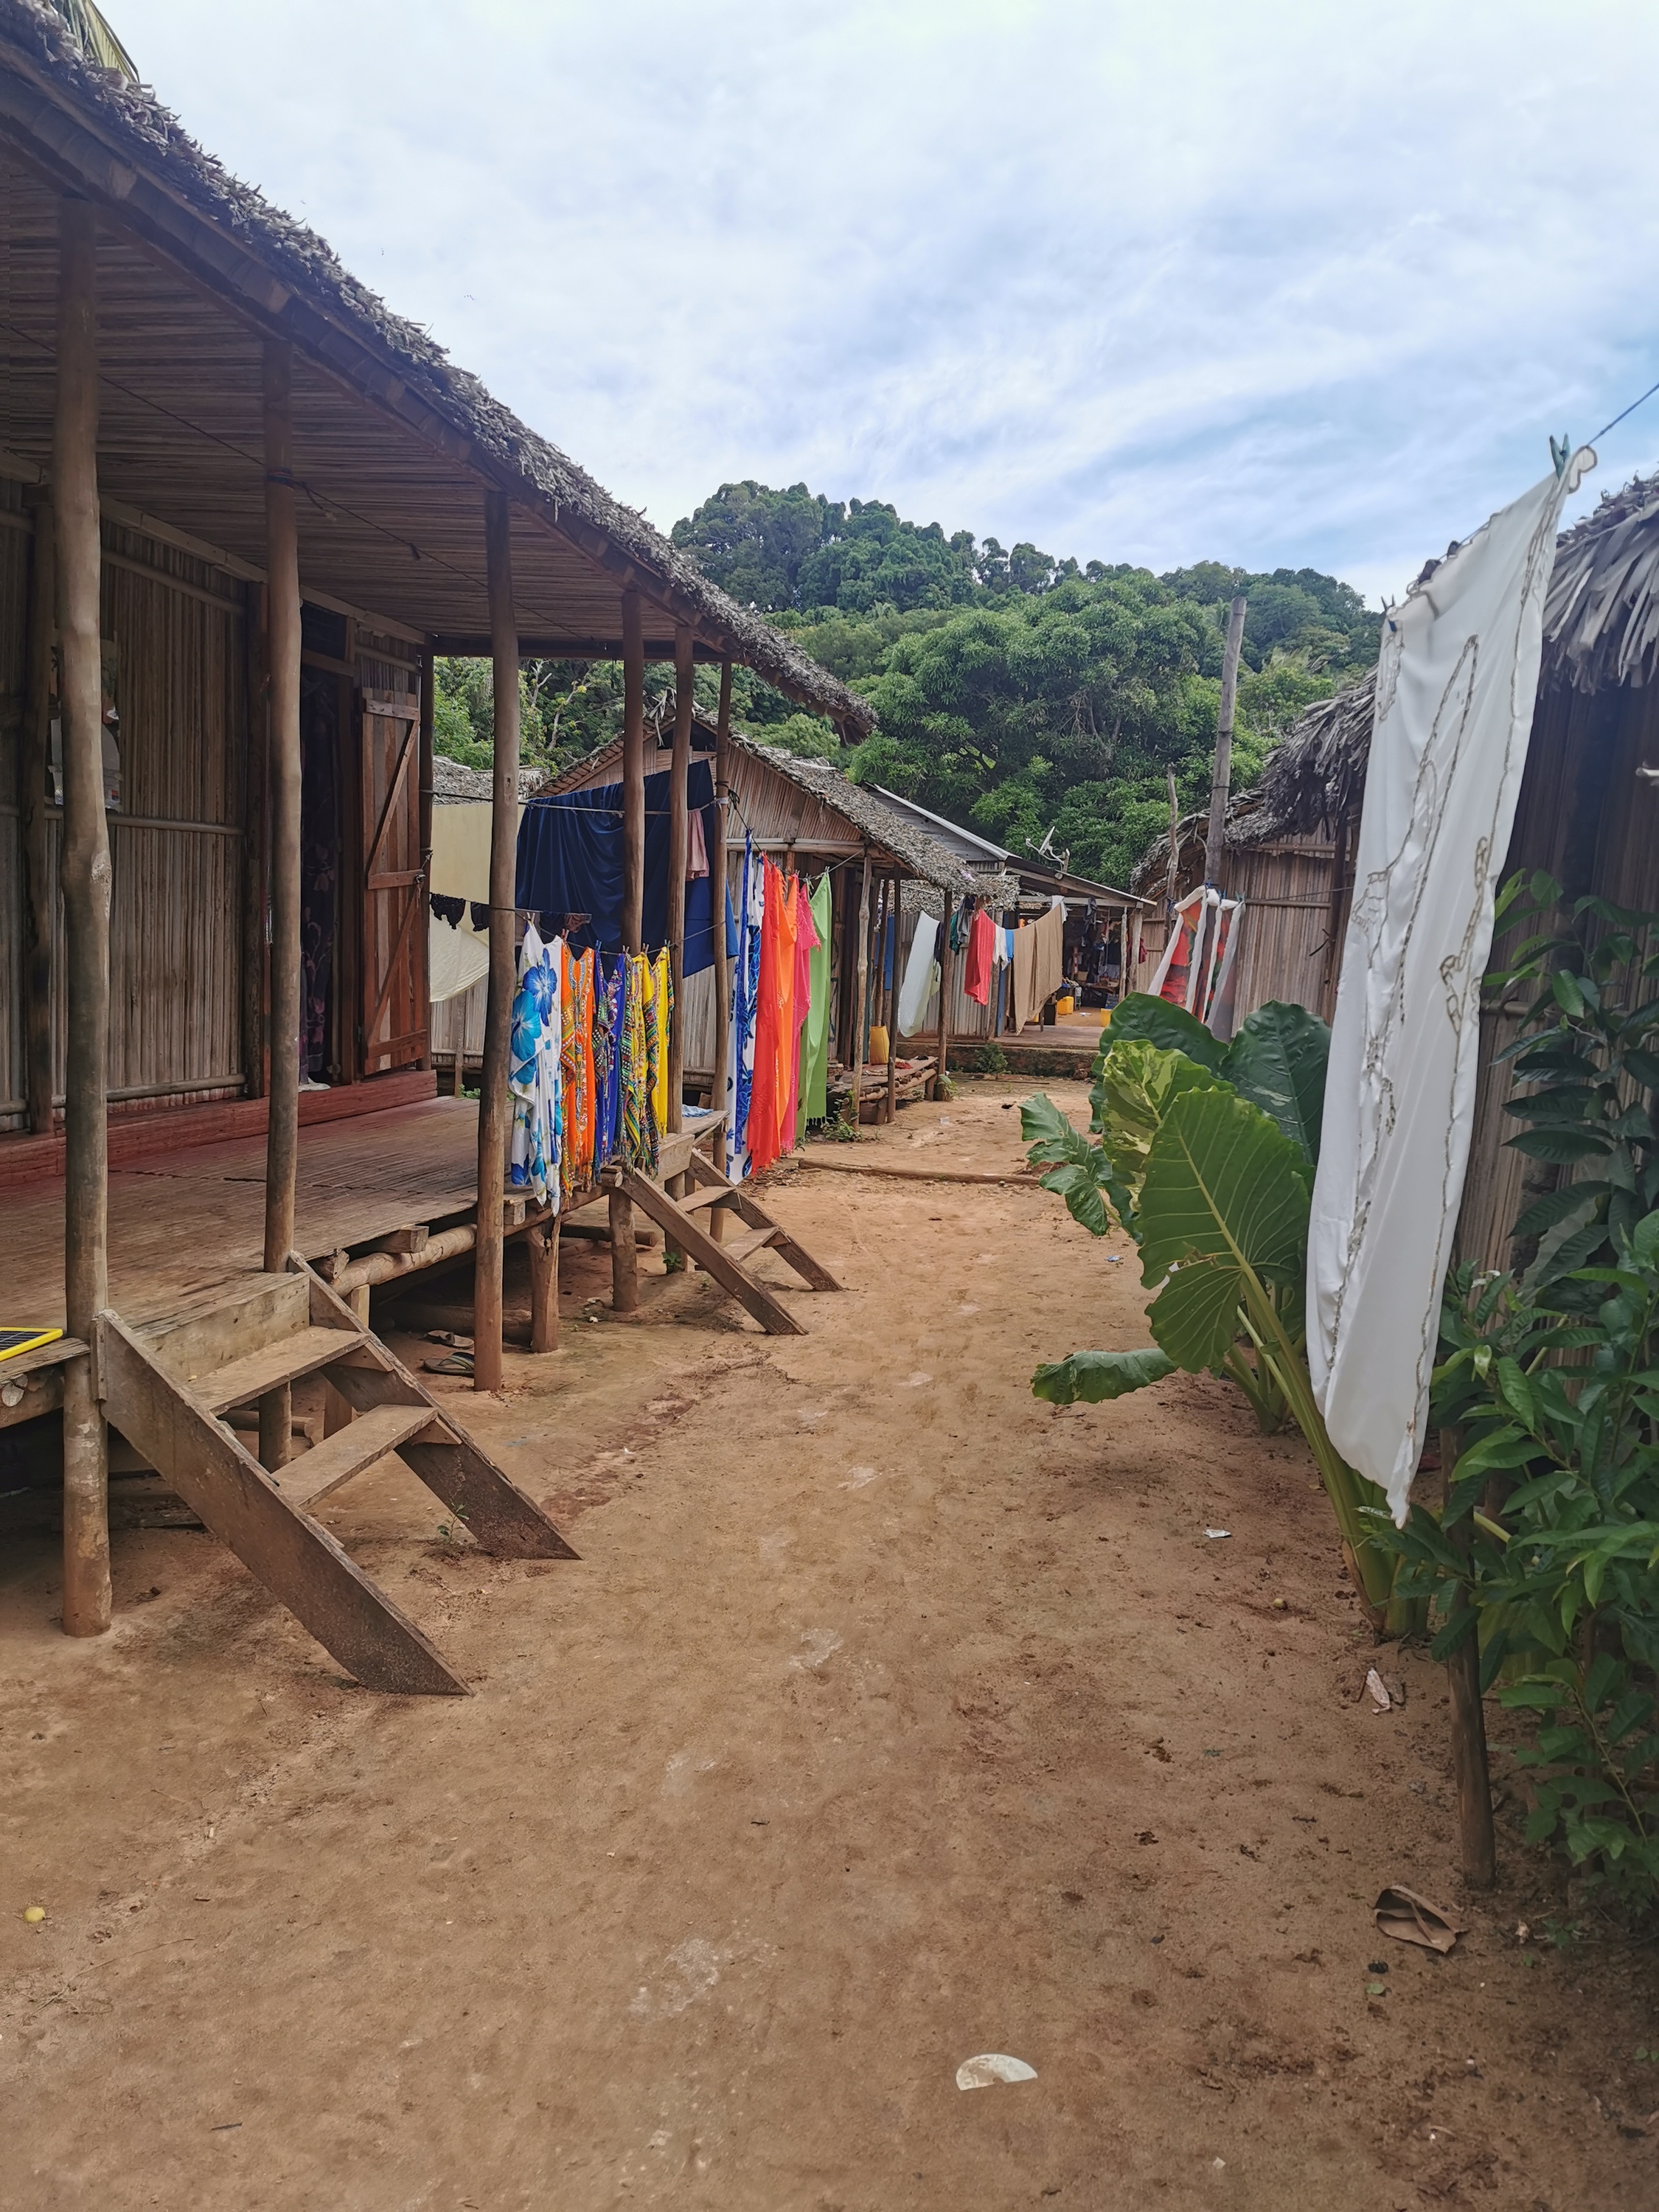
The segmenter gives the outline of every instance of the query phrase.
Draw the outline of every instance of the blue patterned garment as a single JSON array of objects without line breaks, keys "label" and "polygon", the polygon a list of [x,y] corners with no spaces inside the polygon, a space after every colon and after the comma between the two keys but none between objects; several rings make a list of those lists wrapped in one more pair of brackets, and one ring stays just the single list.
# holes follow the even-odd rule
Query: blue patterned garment
[{"label": "blue patterned garment", "polygon": [[531,1188],[538,1203],[558,1207],[559,1194],[562,1026],[557,941],[545,945],[533,925],[527,927],[520,954],[520,981],[513,1003],[509,1050],[509,1086],[514,1101],[508,1176],[512,1187]]},{"label": "blue patterned garment", "polygon": [[752,848],[752,840],[746,837],[742,884],[742,899],[738,918],[738,952],[734,972],[732,1017],[729,1029],[731,1060],[727,1073],[727,1105],[730,1116],[727,1135],[728,1173],[732,1180],[742,1180],[750,1172],[747,1133],[755,1067],[756,1018],[759,988],[762,925],[764,911],[764,868]]},{"label": "blue patterned garment", "polygon": [[595,993],[593,1042],[597,1103],[594,1160],[595,1173],[613,1157],[617,1142],[625,960],[619,958]]}]

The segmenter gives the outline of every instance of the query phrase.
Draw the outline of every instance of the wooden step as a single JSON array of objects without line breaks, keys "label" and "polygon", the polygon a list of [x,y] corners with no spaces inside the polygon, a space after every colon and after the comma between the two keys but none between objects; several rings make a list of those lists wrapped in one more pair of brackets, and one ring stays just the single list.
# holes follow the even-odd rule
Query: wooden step
[{"label": "wooden step", "polygon": [[733,1263],[739,1264],[754,1253],[774,1243],[783,1232],[774,1224],[753,1230],[749,1235],[731,1239],[722,1248],[726,1255]]},{"label": "wooden step", "polygon": [[186,1381],[217,1370],[307,1326],[310,1318],[306,1285],[290,1272],[234,1275],[201,1291],[175,1312],[147,1323],[141,1333],[155,1361],[171,1375]]},{"label": "wooden step", "polygon": [[731,1203],[729,1194],[720,1187],[703,1186],[688,1194],[676,1201],[683,1212]]},{"label": "wooden step", "polygon": [[179,1378],[192,1398],[210,1412],[219,1415],[239,1405],[253,1401],[274,1389],[341,1358],[364,1341],[361,1334],[314,1324],[295,1331],[207,1374]]},{"label": "wooden step", "polygon": [[270,1478],[290,1503],[304,1510],[427,1428],[435,1428],[447,1439],[430,1406],[388,1403],[367,1410],[321,1443],[314,1445]]}]

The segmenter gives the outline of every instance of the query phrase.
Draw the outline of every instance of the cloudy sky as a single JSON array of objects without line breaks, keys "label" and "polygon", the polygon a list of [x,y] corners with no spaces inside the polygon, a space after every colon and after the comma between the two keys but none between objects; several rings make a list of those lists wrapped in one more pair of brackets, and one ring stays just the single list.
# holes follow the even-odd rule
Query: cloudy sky
[{"label": "cloudy sky", "polygon": [[[1549,431],[1587,436],[1659,377],[1659,137],[1630,109],[1659,74],[1659,10],[1648,0],[1397,0],[1374,12],[1340,0],[106,0],[144,76],[212,151],[327,237],[351,268],[619,495],[665,527],[730,477],[894,501],[902,514],[1091,559],[1320,566],[1378,596],[1544,472]],[[1602,443],[1602,466],[1575,504],[1659,459],[1659,398]]]}]

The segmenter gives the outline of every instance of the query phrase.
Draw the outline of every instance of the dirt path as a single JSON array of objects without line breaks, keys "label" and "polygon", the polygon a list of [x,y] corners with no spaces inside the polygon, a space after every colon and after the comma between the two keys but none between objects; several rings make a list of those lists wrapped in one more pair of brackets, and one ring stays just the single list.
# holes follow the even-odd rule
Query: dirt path
[{"label": "dirt path", "polygon": [[[567,1351],[510,1361],[509,1395],[465,1408],[519,1478],[556,1499],[580,1565],[496,1564],[440,1538],[428,1496],[395,1471],[346,1492],[331,1522],[478,1686],[468,1701],[391,1701],[357,1692],[204,1534],[151,1530],[119,1540],[117,1632],[94,1648],[60,1637],[51,1540],[3,1539],[0,2109],[8,2207],[574,2212],[668,2203],[747,2212],[1171,2205],[1357,2212],[1450,2203],[1562,2211],[1659,2204],[1659,2070],[1648,1954],[1515,1938],[1550,1911],[1543,1872],[1507,1842],[1510,1887],[1486,1902],[1458,1898],[1441,1676],[1421,1656],[1387,1654],[1407,1705],[1376,1718],[1355,1699],[1372,1651],[1343,1588],[1329,1515],[1299,1443],[1261,1439],[1224,1385],[1180,1377],[1119,1407],[1053,1414],[1028,1395],[1031,1367],[1076,1346],[1146,1341],[1136,1268],[1029,1188],[893,1182],[802,1170],[778,1189],[779,1212],[850,1285],[846,1297],[801,1297],[808,1338],[763,1340],[700,1279],[651,1283],[641,1326],[585,1322],[605,1288],[597,1251],[568,1264]],[[900,1159],[1010,1169],[1019,1161],[1014,1086],[985,1082],[945,1109],[911,1109],[879,1141]],[[1465,1908],[1472,1930],[1444,1961],[1378,1938],[1367,1908],[1390,1878]],[[963,2094],[956,2067],[986,2051],[1022,2057],[1037,2079]]]}]

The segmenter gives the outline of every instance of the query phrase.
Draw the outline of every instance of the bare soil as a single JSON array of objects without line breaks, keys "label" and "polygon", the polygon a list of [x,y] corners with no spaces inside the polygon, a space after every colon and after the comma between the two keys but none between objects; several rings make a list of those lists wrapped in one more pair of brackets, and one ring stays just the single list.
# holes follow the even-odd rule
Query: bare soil
[{"label": "bare soil", "polygon": [[[551,1500],[581,1562],[525,1565],[483,1558],[392,1462],[324,1509],[333,1528],[477,1686],[467,1700],[390,1700],[361,1692],[204,1532],[151,1527],[118,1535],[116,1630],[94,1646],[61,1637],[54,1539],[25,1517],[1,1531],[0,2197],[15,2212],[144,2207],[579,2211],[664,2203],[769,2212],[1019,2207],[1637,2208],[1659,2204],[1658,2021],[1650,1951],[1566,1929],[1558,1876],[1516,1838],[1521,1790],[1501,1752],[1504,1888],[1467,1898],[1457,1880],[1442,1674],[1418,1650],[1374,1647],[1344,1583],[1331,1517],[1299,1441],[1263,1437],[1226,1385],[1180,1377],[1116,1406],[1054,1414],[1029,1395],[1031,1368],[1073,1347],[1146,1341],[1133,1255],[1090,1239],[1040,1189],[870,1180],[799,1169],[775,1184],[778,1212],[848,1288],[795,1301],[810,1335],[766,1340],[705,1279],[648,1272],[641,1322],[610,1322],[601,1252],[566,1250],[565,1349],[512,1358],[501,1399],[457,1389],[459,1409],[518,1479]],[[1015,1085],[986,1080],[870,1138],[884,1158],[985,1170],[1019,1165]],[[1470,1923],[1445,1960],[1381,1938],[1370,1907],[1392,1880],[1441,1900]],[[1037,2078],[963,2094],[955,2070],[984,2051],[1018,2056]],[[1358,1694],[1372,1661],[1406,1690],[1405,1707],[1378,1717]]]}]

